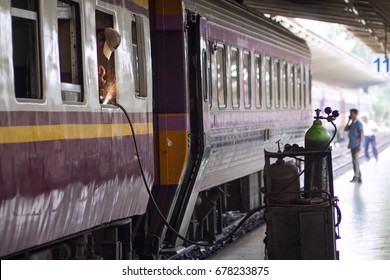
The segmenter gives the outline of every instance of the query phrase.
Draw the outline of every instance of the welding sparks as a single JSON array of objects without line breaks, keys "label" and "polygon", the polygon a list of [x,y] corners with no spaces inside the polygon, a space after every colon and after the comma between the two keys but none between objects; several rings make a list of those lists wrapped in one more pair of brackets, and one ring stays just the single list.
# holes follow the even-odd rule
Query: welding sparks
[{"label": "welding sparks", "polygon": [[115,104],[116,102],[117,85],[115,79],[110,78],[110,75],[106,75],[106,69],[101,65],[100,64],[98,68],[99,84],[99,92],[100,102],[103,104]]},{"label": "welding sparks", "polygon": [[101,96],[102,100],[104,98],[103,104],[113,104],[116,102],[116,98],[117,86],[116,82],[112,82],[107,84],[106,83],[105,92],[105,97]]}]

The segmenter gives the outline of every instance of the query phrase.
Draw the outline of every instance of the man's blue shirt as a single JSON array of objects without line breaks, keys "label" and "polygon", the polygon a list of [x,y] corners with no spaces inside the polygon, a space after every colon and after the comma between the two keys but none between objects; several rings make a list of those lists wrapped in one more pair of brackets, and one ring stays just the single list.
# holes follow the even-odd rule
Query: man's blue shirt
[{"label": "man's blue shirt", "polygon": [[362,130],[363,132],[363,126],[361,122],[358,120],[356,119],[352,121],[352,122],[349,129],[349,143],[348,148],[353,149],[358,148],[360,144],[360,134]]}]

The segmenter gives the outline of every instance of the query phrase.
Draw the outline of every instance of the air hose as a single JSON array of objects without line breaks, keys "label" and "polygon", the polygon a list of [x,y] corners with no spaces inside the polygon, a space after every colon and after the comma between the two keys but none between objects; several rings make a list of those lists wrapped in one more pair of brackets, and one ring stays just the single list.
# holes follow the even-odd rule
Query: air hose
[{"label": "air hose", "polygon": [[131,130],[135,150],[139,167],[144,184],[149,196],[152,203],[162,220],[169,230],[179,238],[184,241],[190,244],[198,246],[207,247],[215,246],[217,243],[221,243],[225,242],[230,239],[245,222],[254,214],[264,208],[264,206],[257,207],[248,212],[246,215],[235,227],[228,235],[214,243],[206,242],[197,242],[189,239],[183,236],[174,229],[170,224],[163,214],[161,210],[158,206],[156,201],[148,185],[142,164],[140,158],[140,156],[135,134],[134,128],[131,120],[126,110],[123,106],[118,103],[114,104],[114,105],[122,110],[125,115]]}]

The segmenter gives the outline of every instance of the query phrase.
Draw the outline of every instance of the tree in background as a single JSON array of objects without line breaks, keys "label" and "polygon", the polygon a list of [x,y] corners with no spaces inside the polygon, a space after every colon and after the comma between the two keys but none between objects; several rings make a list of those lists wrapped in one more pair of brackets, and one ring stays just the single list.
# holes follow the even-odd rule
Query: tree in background
[{"label": "tree in background", "polygon": [[372,98],[371,106],[371,110],[372,114],[371,118],[374,118],[377,123],[381,123],[388,127],[390,127],[390,92],[390,88],[387,86],[374,86],[369,88],[369,93]]}]

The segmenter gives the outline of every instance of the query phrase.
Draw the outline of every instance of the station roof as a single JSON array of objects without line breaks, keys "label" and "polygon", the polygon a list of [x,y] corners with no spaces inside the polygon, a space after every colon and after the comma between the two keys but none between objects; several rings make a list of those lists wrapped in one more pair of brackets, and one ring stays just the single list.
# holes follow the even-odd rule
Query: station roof
[{"label": "station roof", "polygon": [[274,19],[295,34],[305,40],[310,48],[312,59],[311,68],[314,79],[325,83],[347,88],[367,87],[376,84],[380,84],[387,81],[385,76],[377,72],[374,64],[368,63],[359,57],[344,50],[329,40],[318,35],[312,31],[308,30],[293,19],[277,16]]},{"label": "station roof", "polygon": [[383,53],[389,49],[390,44],[387,38],[390,28],[390,0],[321,0],[317,1],[309,0],[238,0],[248,7],[256,10],[261,13],[265,13],[274,16],[278,15],[287,17],[298,18],[302,18],[342,24],[365,44],[376,53]]}]

